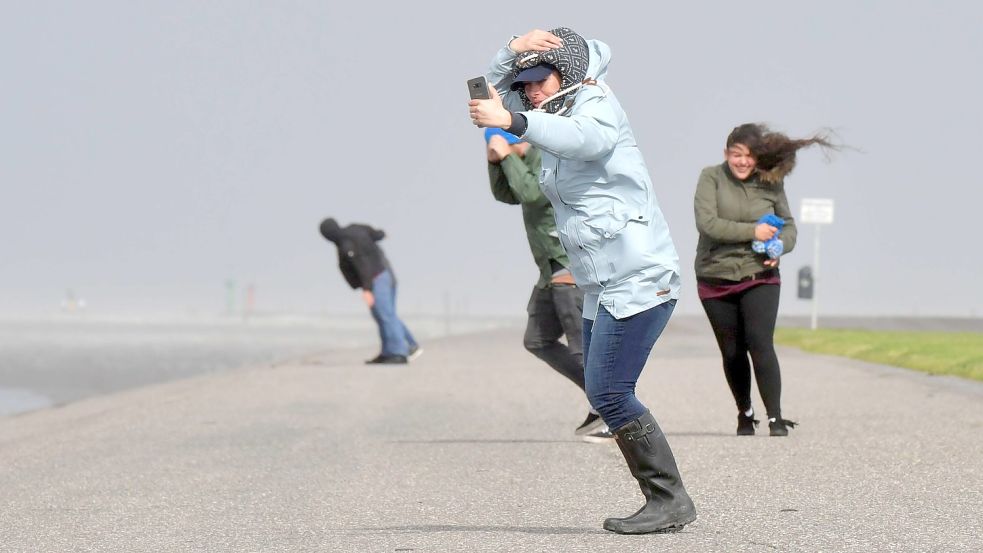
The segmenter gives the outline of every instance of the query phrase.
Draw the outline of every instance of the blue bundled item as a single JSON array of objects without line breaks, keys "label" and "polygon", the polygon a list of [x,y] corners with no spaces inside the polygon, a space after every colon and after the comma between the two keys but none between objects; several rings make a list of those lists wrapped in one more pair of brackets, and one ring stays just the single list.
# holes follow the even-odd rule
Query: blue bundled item
[{"label": "blue bundled item", "polygon": [[785,223],[783,219],[773,214],[767,214],[758,219],[757,224],[767,224],[777,228],[775,235],[770,239],[764,242],[757,240],[752,241],[752,250],[757,253],[765,254],[771,259],[776,259],[781,256],[784,251],[784,246],[779,237],[783,229]]},{"label": "blue bundled item", "polygon": [[511,145],[515,144],[522,141],[522,139],[499,128],[489,127],[485,129],[485,137],[486,143],[490,141],[491,137],[495,135],[500,135]]}]

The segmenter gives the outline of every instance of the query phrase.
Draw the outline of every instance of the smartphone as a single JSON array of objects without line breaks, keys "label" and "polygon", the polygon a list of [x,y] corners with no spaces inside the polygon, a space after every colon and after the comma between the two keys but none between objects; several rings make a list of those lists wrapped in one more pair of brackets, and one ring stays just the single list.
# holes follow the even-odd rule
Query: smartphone
[{"label": "smartphone", "polygon": [[488,83],[485,76],[481,76],[467,80],[470,97],[471,99],[476,100],[490,99],[491,97],[488,86]]}]

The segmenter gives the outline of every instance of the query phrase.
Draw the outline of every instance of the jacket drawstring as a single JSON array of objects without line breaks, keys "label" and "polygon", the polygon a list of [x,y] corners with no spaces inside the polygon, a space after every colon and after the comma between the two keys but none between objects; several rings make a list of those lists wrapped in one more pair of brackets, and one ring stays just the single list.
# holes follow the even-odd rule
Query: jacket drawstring
[{"label": "jacket drawstring", "polygon": [[[549,102],[558,97],[560,97],[585,85],[595,85],[597,81],[589,77],[580,82],[572,85],[553,94],[540,103],[541,106],[545,106],[549,104]],[[569,98],[564,104],[554,115],[561,115],[567,111],[573,104],[573,98]],[[534,108],[532,112],[546,112],[545,108]]]}]

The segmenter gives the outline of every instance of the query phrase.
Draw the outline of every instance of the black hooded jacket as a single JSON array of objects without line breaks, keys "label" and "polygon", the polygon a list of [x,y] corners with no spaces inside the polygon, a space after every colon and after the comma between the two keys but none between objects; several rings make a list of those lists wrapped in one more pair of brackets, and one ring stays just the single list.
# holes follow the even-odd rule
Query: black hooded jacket
[{"label": "black hooded jacket", "polygon": [[362,224],[351,224],[345,227],[340,227],[334,219],[327,219],[321,223],[320,230],[323,237],[337,245],[339,260],[339,267],[346,280],[353,289],[361,288],[367,291],[372,291],[374,277],[386,270],[392,271],[383,251],[376,243],[385,237],[385,233],[381,230]]}]

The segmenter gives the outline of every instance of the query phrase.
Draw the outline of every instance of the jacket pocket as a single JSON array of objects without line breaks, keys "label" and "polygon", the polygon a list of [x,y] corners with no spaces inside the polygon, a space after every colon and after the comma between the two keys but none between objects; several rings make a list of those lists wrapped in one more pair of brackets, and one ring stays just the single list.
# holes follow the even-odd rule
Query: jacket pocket
[{"label": "jacket pocket", "polygon": [[583,288],[585,292],[595,290],[607,280],[600,279],[604,274],[599,275],[597,270],[598,246],[592,243],[586,245],[582,232],[588,228],[581,225],[569,227],[565,229],[558,229],[560,241],[571,262],[570,269],[578,284],[587,283]]},{"label": "jacket pocket", "polygon": [[577,230],[580,241],[580,251],[588,271],[593,273],[592,281],[604,287],[616,270],[609,256],[609,246],[614,235],[609,232],[599,229],[589,224],[585,224]]},{"label": "jacket pocket", "polygon": [[613,213],[608,216],[601,218],[602,217],[595,218],[585,221],[585,225],[590,229],[602,240],[611,240],[624,230],[631,220],[623,217],[616,217]]}]

